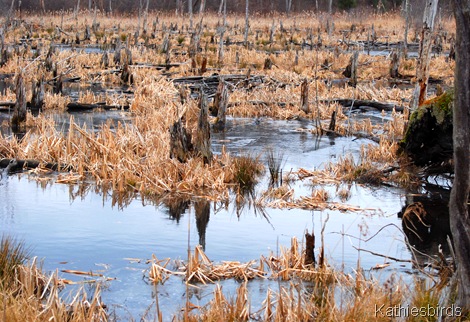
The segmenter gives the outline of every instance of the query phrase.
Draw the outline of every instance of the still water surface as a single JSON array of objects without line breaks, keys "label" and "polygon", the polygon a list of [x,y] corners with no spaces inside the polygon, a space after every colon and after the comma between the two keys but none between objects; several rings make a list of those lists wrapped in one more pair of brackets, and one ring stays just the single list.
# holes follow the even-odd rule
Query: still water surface
[{"label": "still water surface", "polygon": [[[376,210],[368,213],[343,213],[335,211],[318,211],[266,209],[267,218],[247,206],[238,215],[231,203],[226,209],[219,204],[211,204],[211,210],[203,225],[197,222],[193,205],[189,205],[180,217],[171,216],[168,206],[148,204],[136,199],[124,208],[114,206],[110,196],[90,191],[82,196],[72,197],[79,186],[55,184],[42,188],[37,182],[28,180],[27,174],[12,175],[0,182],[0,231],[17,237],[33,247],[33,254],[44,261],[44,268],[49,271],[67,269],[98,272],[117,279],[107,283],[103,293],[103,301],[125,319],[138,319],[150,306],[153,313],[155,292],[166,321],[185,305],[186,287],[181,278],[175,276],[156,289],[143,278],[144,272],[150,266],[144,262],[154,254],[159,258],[186,259],[189,245],[191,249],[203,242],[207,256],[214,261],[231,260],[245,262],[277,252],[281,245],[287,247],[294,235],[301,241],[306,229],[316,231],[318,248],[321,225],[328,218],[325,231],[325,247],[328,260],[331,264],[349,271],[355,268],[359,257],[363,268],[368,269],[385,261],[381,258],[355,250],[354,245],[376,252],[403,259],[410,259],[410,254],[404,243],[400,229],[401,223],[397,215],[404,203],[403,191],[392,188],[370,188],[357,185],[351,185],[351,197],[346,203]],[[224,144],[231,153],[249,152],[262,155],[268,145],[285,153],[284,173],[303,167],[309,169],[317,167],[346,153],[358,154],[362,141],[349,138],[317,138],[309,133],[299,132],[299,128],[308,129],[309,125],[294,121],[276,121],[265,119],[255,122],[251,119],[230,119],[226,133],[213,134],[213,148],[216,154]],[[257,280],[249,283],[250,296],[255,306],[260,305],[269,286],[276,287],[272,281]],[[208,302],[213,287],[190,290],[191,301],[196,304]],[[387,275],[394,271],[405,272],[410,270],[409,265],[393,264],[378,274]],[[312,189],[306,181],[295,185],[296,195],[305,194]],[[370,241],[361,243],[353,237],[371,236],[387,224],[391,224]],[[224,290],[233,294],[238,282],[224,281]],[[59,273],[65,278],[78,281],[84,278]],[[260,191],[266,188],[265,179],[259,185]],[[334,197],[335,187],[326,187]],[[137,263],[129,258],[142,260]]]}]

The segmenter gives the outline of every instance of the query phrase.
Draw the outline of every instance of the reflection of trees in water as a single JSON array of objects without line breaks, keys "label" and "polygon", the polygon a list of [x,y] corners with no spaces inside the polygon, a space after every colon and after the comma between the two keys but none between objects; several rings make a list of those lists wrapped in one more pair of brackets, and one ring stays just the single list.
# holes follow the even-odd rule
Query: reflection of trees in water
[{"label": "reflection of trees in water", "polygon": [[450,253],[450,249],[447,240],[448,236],[451,238],[448,207],[449,193],[446,189],[430,195],[413,195],[407,196],[405,205],[398,214],[398,217],[402,218],[402,227],[410,245],[414,247],[418,252],[410,251],[416,256],[416,260],[420,263],[424,263],[429,262],[429,256],[435,257],[439,251],[439,246],[447,257]]},{"label": "reflection of trees in water", "polygon": [[175,198],[168,198],[163,201],[163,204],[167,207],[167,211],[169,215],[170,219],[175,220],[178,224],[181,218],[181,217],[186,211],[189,208],[190,204],[190,200],[185,198],[177,197],[173,197]]},{"label": "reflection of trees in water", "polygon": [[195,202],[194,205],[196,220],[196,224],[199,236],[199,243],[202,247],[205,251],[206,241],[206,231],[207,227],[210,217],[210,201],[202,199]]}]

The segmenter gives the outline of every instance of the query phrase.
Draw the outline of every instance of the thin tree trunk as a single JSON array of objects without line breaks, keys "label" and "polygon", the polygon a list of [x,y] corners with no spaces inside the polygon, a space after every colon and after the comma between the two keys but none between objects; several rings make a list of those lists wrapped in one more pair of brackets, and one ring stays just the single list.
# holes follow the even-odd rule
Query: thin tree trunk
[{"label": "thin tree trunk", "polygon": [[245,28],[244,41],[244,45],[247,46],[248,42],[249,23],[249,0],[245,0],[245,15],[246,13],[245,20]]},{"label": "thin tree trunk", "polygon": [[438,0],[430,0],[426,2],[423,20],[422,37],[421,36],[420,50],[417,69],[417,82],[416,86],[419,87],[419,97],[418,102],[413,103],[418,106],[411,106],[412,110],[414,110],[425,101],[426,96],[429,74],[429,68],[431,55],[432,39],[432,34],[434,27],[434,22],[437,10]]},{"label": "thin tree trunk", "polygon": [[201,0],[200,6],[199,9],[199,20],[203,20],[202,19],[203,12],[204,14],[206,0]]},{"label": "thin tree trunk", "polygon": [[409,22],[409,16],[410,16],[409,12],[410,8],[409,4],[409,0],[405,0],[404,7],[405,5],[404,11],[405,9],[405,29],[404,34],[403,51],[405,59],[407,58],[407,53],[408,45],[407,38],[408,40]]},{"label": "thin tree trunk", "polygon": [[301,98],[300,109],[307,114],[310,112],[309,103],[309,87],[307,79],[304,79],[301,84]]},{"label": "thin tree trunk", "polygon": [[456,23],[456,57],[455,80],[455,97],[453,113],[454,170],[455,175],[451,193],[449,206],[451,230],[453,237],[456,260],[456,278],[458,290],[456,305],[464,310],[466,314],[470,313],[470,217],[469,208],[470,186],[470,113],[470,64],[470,0],[453,0]]},{"label": "thin tree trunk", "polygon": [[188,3],[188,9],[190,21],[190,23],[189,27],[192,32],[193,26],[193,4],[192,0],[189,0]]}]

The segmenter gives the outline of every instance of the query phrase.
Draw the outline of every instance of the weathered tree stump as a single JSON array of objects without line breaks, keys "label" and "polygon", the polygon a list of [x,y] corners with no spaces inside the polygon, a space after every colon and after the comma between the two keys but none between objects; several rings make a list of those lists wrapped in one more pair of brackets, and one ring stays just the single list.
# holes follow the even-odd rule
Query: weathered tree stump
[{"label": "weathered tree stump", "polygon": [[264,70],[270,70],[272,68],[273,64],[272,59],[271,61],[270,57],[267,57],[264,62]]},{"label": "weathered tree stump", "polygon": [[16,77],[15,87],[16,97],[16,101],[13,114],[11,121],[11,125],[13,130],[18,130],[23,127],[26,121],[26,103],[27,105],[26,96],[26,91],[24,83],[23,75],[21,70],[18,70]]},{"label": "weathered tree stump", "polygon": [[210,125],[208,119],[208,112],[207,97],[201,89],[200,101],[199,102],[200,111],[198,121],[197,131],[194,144],[197,152],[199,156],[203,158],[205,164],[210,164],[212,160],[211,144],[210,137]]},{"label": "weathered tree stump", "polygon": [[108,53],[109,52],[105,51],[102,56],[101,60],[100,61],[100,66],[103,68],[108,68],[109,66],[109,60]]},{"label": "weathered tree stump", "polygon": [[225,84],[223,79],[219,79],[219,84],[217,88],[217,91],[215,95],[211,113],[217,117],[216,122],[214,125],[214,129],[218,130],[222,130],[225,128],[226,120],[226,110],[228,103],[228,92]]},{"label": "weathered tree stump", "polygon": [[315,258],[314,254],[315,242],[315,236],[313,231],[311,235],[307,230],[305,234],[306,242],[305,252],[304,261],[304,265],[308,266],[309,265],[315,265]]},{"label": "weathered tree stump", "polygon": [[304,79],[301,84],[301,95],[300,106],[301,110],[307,114],[310,112],[309,103],[309,88],[307,79]]},{"label": "weathered tree stump", "polygon": [[391,57],[390,72],[390,77],[393,78],[398,78],[400,77],[399,70],[399,57],[398,52],[394,50],[392,53]]},{"label": "weathered tree stump", "polygon": [[128,85],[132,85],[133,83],[133,76],[130,71],[129,64],[126,62],[123,67],[122,70],[120,78],[122,83]]},{"label": "weathered tree stump", "polygon": [[359,52],[355,51],[351,57],[348,65],[343,73],[344,76],[350,78],[348,82],[349,86],[356,87],[357,83],[357,76],[358,58]]},{"label": "weathered tree stump", "polygon": [[34,80],[32,84],[32,93],[31,108],[37,109],[41,109],[43,107],[44,103],[44,95],[45,97],[44,88],[44,76],[42,76],[38,81]]},{"label": "weathered tree stump", "polygon": [[191,142],[191,134],[187,132],[182,123],[181,117],[170,128],[170,158],[176,158],[180,162],[184,163],[191,157],[191,153],[193,150],[193,146]]},{"label": "weathered tree stump", "polygon": [[452,135],[453,127],[452,114],[454,95],[454,91],[450,91],[426,102],[411,114],[407,129],[404,138],[400,144],[402,149],[414,162],[417,166],[446,162],[452,159],[453,149],[453,144]]}]

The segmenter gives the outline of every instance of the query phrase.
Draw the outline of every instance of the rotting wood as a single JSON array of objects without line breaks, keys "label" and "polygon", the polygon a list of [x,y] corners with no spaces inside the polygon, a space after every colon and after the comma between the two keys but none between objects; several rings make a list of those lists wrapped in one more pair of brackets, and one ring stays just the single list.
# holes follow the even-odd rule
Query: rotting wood
[{"label": "rotting wood", "polygon": [[37,160],[27,159],[18,159],[4,158],[0,160],[0,168],[5,168],[9,165],[12,160],[16,162],[16,164],[14,167],[10,168],[10,172],[19,172],[25,169],[34,169],[39,167],[47,169],[54,171],[65,171],[70,170],[71,167],[66,165],[60,165],[57,163],[46,162],[42,162]]},{"label": "rotting wood", "polygon": [[44,94],[45,96],[44,89],[44,76],[41,76],[41,77],[38,81],[34,80],[32,84],[32,91],[31,108],[38,109],[42,108],[44,104]]},{"label": "rotting wood", "polygon": [[176,158],[180,162],[184,163],[190,158],[190,154],[193,150],[193,146],[191,142],[191,134],[187,132],[184,126],[181,117],[170,127],[170,158]]},{"label": "rotting wood", "polygon": [[194,145],[196,150],[199,155],[203,160],[205,164],[210,164],[212,160],[212,156],[210,136],[210,126],[208,118],[208,109],[207,98],[202,89],[199,101],[200,112],[199,114],[197,130]]},{"label": "rotting wood", "polygon": [[113,110],[111,109],[126,110],[130,108],[130,106],[128,105],[108,105],[104,103],[93,103],[91,104],[87,103],[69,102],[66,107],[68,111],[80,111],[96,109]]},{"label": "rotting wood", "polygon": [[13,115],[11,121],[11,125],[14,130],[18,130],[20,128],[25,124],[26,120],[26,108],[27,104],[26,99],[26,91],[24,83],[23,74],[23,70],[18,70],[16,77],[15,86],[16,98],[16,102],[14,108]]},{"label": "rotting wood", "polygon": [[[214,128],[220,131],[225,129],[226,119],[226,112],[228,101],[228,91],[226,86],[223,80],[221,80],[218,87],[216,95],[217,101],[218,106],[216,106],[217,112],[217,120],[215,125],[214,123]],[[215,99],[214,102],[215,104]]]},{"label": "rotting wood", "polygon": [[423,25],[421,33],[421,39],[419,53],[418,65],[416,71],[417,84],[416,85],[417,91],[419,90],[419,97],[417,102],[413,100],[415,106],[411,106],[412,112],[426,100],[427,85],[428,87],[429,70],[431,55],[432,39],[432,35],[434,28],[434,22],[437,10],[438,0],[430,0],[426,2],[423,19]]},{"label": "rotting wood", "polygon": [[390,74],[389,72],[391,78],[398,78],[400,77],[399,70],[399,55],[397,51],[395,50],[394,50],[391,55],[390,72]]},{"label": "rotting wood", "polygon": [[300,107],[303,112],[307,114],[311,113],[310,112],[309,101],[309,87],[307,79],[304,79],[301,84],[301,92]]},{"label": "rotting wood", "polygon": [[315,258],[314,254],[315,242],[315,236],[313,232],[310,234],[307,230],[305,234],[306,243],[304,261],[304,265],[307,266],[311,265],[315,265]]},{"label": "rotting wood", "polygon": [[368,100],[343,99],[338,98],[335,99],[320,100],[320,103],[337,103],[345,107],[348,111],[351,107],[354,109],[360,108],[362,106],[368,106],[377,109],[381,111],[388,111],[390,112],[394,110],[397,112],[403,112],[404,108],[394,103],[387,103]]},{"label": "rotting wood", "polygon": [[331,115],[330,123],[329,126],[328,130],[332,132],[335,132],[336,126],[336,111],[333,111]]}]

